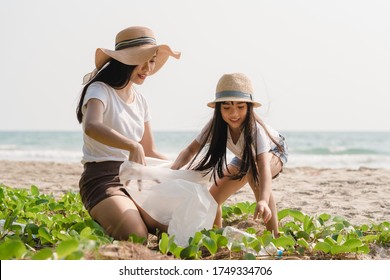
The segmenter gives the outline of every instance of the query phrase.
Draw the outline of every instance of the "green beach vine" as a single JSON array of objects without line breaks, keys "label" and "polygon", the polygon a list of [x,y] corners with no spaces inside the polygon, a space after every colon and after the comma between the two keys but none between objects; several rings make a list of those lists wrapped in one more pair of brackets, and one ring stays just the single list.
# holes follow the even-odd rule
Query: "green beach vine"
[{"label": "green beach vine", "polygon": [[[190,238],[188,247],[181,247],[174,242],[174,238],[163,232],[155,242],[154,250],[177,259],[259,259],[263,258],[276,259],[300,258],[307,259],[330,259],[366,255],[370,253],[370,249],[373,245],[389,250],[390,242],[390,221],[385,221],[377,223],[358,225],[352,225],[344,218],[323,213],[317,216],[309,216],[300,211],[292,209],[284,209],[278,212],[278,218],[280,222],[280,237],[274,238],[272,234],[264,229],[254,227],[255,223],[244,226],[241,230],[245,230],[251,237],[243,236],[235,246],[229,246],[229,240],[223,234],[223,229],[214,229],[197,232]],[[83,259],[87,258],[100,259],[99,248],[116,242],[104,232],[100,225],[93,221],[83,206],[78,193],[67,192],[59,200],[50,195],[40,193],[38,186],[31,186],[29,190],[12,188],[0,184],[0,260],[19,259],[31,259],[35,260],[54,259]],[[234,226],[238,224],[249,220],[255,208],[255,203],[242,202],[234,205],[224,205],[222,214],[226,224]],[[284,253],[277,255],[263,255],[257,253],[271,244]],[[129,242],[145,244],[150,242],[131,235]]]}]

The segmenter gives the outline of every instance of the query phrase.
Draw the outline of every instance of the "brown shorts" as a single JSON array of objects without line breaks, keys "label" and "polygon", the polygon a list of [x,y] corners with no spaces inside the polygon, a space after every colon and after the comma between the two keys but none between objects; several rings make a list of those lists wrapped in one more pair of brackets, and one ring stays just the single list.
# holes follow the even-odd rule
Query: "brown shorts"
[{"label": "brown shorts", "polygon": [[116,161],[106,161],[104,162],[90,162],[84,164],[84,170],[82,174],[79,182],[80,194],[82,201],[86,209],[90,212],[93,207],[103,200],[109,197],[114,196],[121,196],[130,197],[126,190],[120,182],[119,177],[119,171],[120,165],[124,162]]}]

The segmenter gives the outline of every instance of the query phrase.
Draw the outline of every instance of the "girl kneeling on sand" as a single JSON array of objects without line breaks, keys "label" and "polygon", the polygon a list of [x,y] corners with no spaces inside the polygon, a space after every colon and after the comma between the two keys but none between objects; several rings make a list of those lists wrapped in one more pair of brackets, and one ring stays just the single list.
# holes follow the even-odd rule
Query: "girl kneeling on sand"
[{"label": "girl kneeling on sand", "polygon": [[[217,227],[222,227],[222,204],[232,195],[248,182],[254,193],[257,204],[254,213],[254,219],[262,217],[266,225],[267,230],[272,231],[275,237],[279,236],[276,204],[271,188],[272,181],[282,170],[287,161],[287,146],[284,137],[272,128],[264,123],[254,112],[253,108],[261,106],[261,104],[253,100],[253,93],[251,81],[243,73],[223,74],[218,83],[216,89],[216,99],[206,105],[215,109],[213,117],[203,129],[193,142],[180,153],[171,168],[179,169],[190,162],[188,167],[208,174],[211,172],[214,182],[209,191],[219,205],[214,223]],[[226,148],[230,150],[235,156],[228,165],[226,159]],[[202,157],[196,161],[203,149],[205,150]]]}]

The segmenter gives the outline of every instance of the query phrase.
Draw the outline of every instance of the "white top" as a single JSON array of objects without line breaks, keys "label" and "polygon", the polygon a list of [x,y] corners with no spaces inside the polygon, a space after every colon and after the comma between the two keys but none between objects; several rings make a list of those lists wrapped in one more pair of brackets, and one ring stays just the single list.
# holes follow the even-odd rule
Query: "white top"
[{"label": "white top", "polygon": [[[275,143],[269,138],[265,130],[260,124],[256,122],[257,134],[256,143],[257,141],[257,155],[274,150],[276,147]],[[235,144],[232,139],[229,127],[228,126],[227,137],[227,149],[240,159],[242,159],[242,155],[244,147],[244,132],[241,132],[240,136],[238,140]],[[271,136],[278,142],[280,141],[280,136],[278,132],[267,124],[265,124],[266,127]],[[202,130],[200,134],[196,137],[196,141],[201,144],[205,132],[208,126],[208,123]]]},{"label": "white top", "polygon": [[[83,103],[82,112],[85,116],[87,102],[91,99],[98,99],[104,104],[103,123],[121,134],[133,140],[138,142],[142,139],[144,132],[144,124],[151,120],[149,109],[146,99],[141,94],[136,91],[134,101],[130,104],[125,103],[117,94],[113,88],[102,82],[94,82],[87,89]],[[105,145],[91,138],[84,133],[83,134],[83,141],[84,139],[82,163],[90,162],[113,161],[123,161],[128,159],[129,155],[129,151],[120,149]],[[83,122],[83,131],[84,129],[84,120]]]}]

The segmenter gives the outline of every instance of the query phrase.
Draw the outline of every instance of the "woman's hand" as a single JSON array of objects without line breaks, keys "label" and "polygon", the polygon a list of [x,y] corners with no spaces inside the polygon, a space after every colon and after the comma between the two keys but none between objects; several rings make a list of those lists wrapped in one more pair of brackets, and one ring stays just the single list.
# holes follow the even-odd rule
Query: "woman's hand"
[{"label": "woman's hand", "polygon": [[269,207],[267,202],[264,200],[260,200],[259,202],[258,200],[254,213],[254,219],[258,219],[258,218],[262,217],[264,221],[264,223],[268,223],[270,220],[272,216],[272,213]]},{"label": "woman's hand", "polygon": [[142,145],[138,143],[137,143],[133,149],[134,150],[130,151],[129,157],[129,161],[131,161],[144,165],[146,165],[145,156],[144,150]]}]

